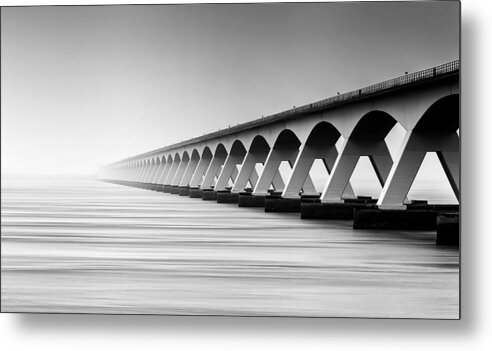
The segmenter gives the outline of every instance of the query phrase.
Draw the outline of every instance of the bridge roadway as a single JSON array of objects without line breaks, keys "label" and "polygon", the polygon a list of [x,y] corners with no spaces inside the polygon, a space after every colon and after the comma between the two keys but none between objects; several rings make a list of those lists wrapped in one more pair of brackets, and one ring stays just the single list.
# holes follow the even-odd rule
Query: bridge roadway
[{"label": "bridge roadway", "polygon": [[[400,222],[417,229],[435,227],[436,212],[457,211],[456,207],[436,207],[410,201],[407,195],[427,152],[436,153],[457,199],[460,195],[460,148],[458,132],[460,121],[460,62],[454,61],[442,65],[409,74],[303,106],[134,156],[106,165],[99,170],[99,178],[106,181],[204,199],[215,199],[219,202],[239,202],[239,206],[264,206],[267,211],[302,211],[302,218],[353,218],[355,210],[365,209],[364,219],[353,227],[385,227],[385,221],[395,227]],[[383,190],[377,200],[356,196],[350,184],[350,178],[361,156],[368,156]],[[329,175],[321,195],[316,191],[309,173],[316,158],[322,160]],[[393,160],[384,139],[397,123],[405,130],[399,153]],[[385,211],[403,210],[410,214],[397,220],[383,219]],[[289,179],[283,179],[278,169],[282,161],[287,161],[292,169]],[[263,164],[261,173],[257,174],[257,164]],[[424,215],[433,212],[429,219]]]}]

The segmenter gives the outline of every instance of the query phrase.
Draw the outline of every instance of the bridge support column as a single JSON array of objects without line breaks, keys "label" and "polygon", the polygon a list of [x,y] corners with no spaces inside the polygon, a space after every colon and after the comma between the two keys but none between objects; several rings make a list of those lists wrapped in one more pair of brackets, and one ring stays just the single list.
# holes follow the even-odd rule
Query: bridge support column
[{"label": "bridge support column", "polygon": [[163,192],[164,183],[170,170],[172,166],[172,161],[169,157],[167,161],[165,161],[165,165],[160,175],[158,175],[157,185],[156,187],[157,191]]},{"label": "bridge support column", "polygon": [[[249,178],[249,181],[252,188],[253,190],[256,185],[259,178],[257,171],[253,167],[253,169]],[[236,178],[237,180],[237,177]],[[243,189],[244,191],[244,188]]]},{"label": "bridge support column", "polygon": [[233,176],[234,170],[237,174],[237,165],[243,163],[244,155],[233,155],[231,152],[227,158],[218,178],[214,189],[217,191],[225,190],[225,189],[228,184],[228,182],[231,177],[235,180]]},{"label": "bridge support column", "polygon": [[277,182],[277,186],[274,185],[275,190],[282,191],[285,185],[284,184],[279,173],[279,167],[282,161],[288,161],[292,164],[297,156],[298,152],[298,149],[293,150],[287,149],[277,149],[273,148],[270,152],[266,161],[265,165],[257,183],[253,192],[253,195],[268,195],[268,191],[273,182],[275,177],[278,178],[274,180]]},{"label": "bridge support column", "polygon": [[383,187],[393,164],[392,159],[384,139],[380,140],[366,139],[349,139],[345,142],[340,154],[335,162],[332,173],[330,175],[329,180],[321,196],[321,201],[329,203],[343,203],[344,201],[342,197],[357,164],[361,156],[369,156],[381,186]]},{"label": "bridge support column", "polygon": [[165,166],[165,164],[164,162],[160,162],[156,171],[151,181],[151,182],[153,185],[153,190],[158,191],[160,190],[160,186],[158,183],[159,178]]},{"label": "bridge support column", "polygon": [[[450,143],[454,144],[454,148],[450,146],[447,150],[437,151],[436,153],[439,159],[453,191],[458,200],[460,196],[460,191],[459,187],[460,181],[460,161],[459,144],[459,140],[450,141]],[[450,139],[455,138],[453,135]],[[456,139],[460,139],[457,135]]]},{"label": "bridge support column", "polygon": [[148,166],[145,164],[141,166],[141,171],[136,181],[139,183],[139,187],[142,182],[143,184],[143,180],[148,170]]},{"label": "bridge support column", "polygon": [[442,213],[452,211],[456,213],[460,210],[458,205],[437,205],[417,204],[405,205],[405,199],[424,159],[427,152],[437,152],[446,174],[457,198],[459,198],[459,138],[455,132],[442,133],[442,131],[436,132],[429,131],[425,132],[408,131],[405,136],[400,154],[392,168],[377,204],[378,209],[356,211],[354,218],[354,229],[395,229],[418,230],[435,230],[438,215]]},{"label": "bridge support column", "polygon": [[202,179],[210,164],[211,158],[211,154],[210,157],[208,157],[202,156],[190,183],[190,188],[198,187],[202,181]]},{"label": "bridge support column", "polygon": [[130,179],[132,186],[135,186],[135,184],[138,178],[138,176],[140,172],[140,166],[136,165],[134,165],[134,169],[133,171]]},{"label": "bridge support column", "polygon": [[[303,194],[310,195],[316,195],[318,194],[314,186],[311,189],[310,184],[306,184],[308,176],[315,159],[322,159],[328,171],[332,168],[338,154],[334,144],[328,149],[312,147],[305,145],[299,154],[295,162],[292,173],[287,183],[287,185],[282,195],[283,198],[299,198],[300,191],[303,190]],[[307,185],[307,189],[302,189]]]},{"label": "bridge support column", "polygon": [[384,139],[348,139],[343,145],[341,152],[334,161],[335,152],[328,158],[324,160],[328,170],[332,168],[327,184],[319,201],[311,201],[307,203],[302,203],[301,208],[301,218],[338,219],[350,219],[354,218],[354,210],[361,208],[374,208],[376,200],[369,197],[360,196],[356,198],[350,184],[350,178],[361,156],[369,156],[371,163],[374,168],[380,183],[383,186],[387,178],[393,162],[390,154]]},{"label": "bridge support column", "polygon": [[201,189],[207,189],[211,187],[217,174],[220,172],[221,168],[224,163],[227,156],[228,155],[224,152],[217,151],[213,158],[207,171],[205,174],[205,176],[201,185]]},{"label": "bridge support column", "polygon": [[400,154],[389,174],[388,179],[383,188],[378,204],[379,209],[406,209],[404,202],[407,195],[427,152],[436,152],[455,194],[459,199],[459,138],[455,132],[449,133],[444,135],[441,133],[419,133],[408,131],[405,136]]},{"label": "bridge support column", "polygon": [[[216,192],[217,196],[217,203],[238,203],[239,199],[239,194],[237,193],[233,193],[230,188],[225,188],[224,186],[223,190],[216,190],[217,189],[217,183],[215,188]],[[233,170],[229,178],[230,179],[234,182],[239,172],[238,171],[237,165],[234,165]],[[222,176],[223,173],[218,177]]]},{"label": "bridge support column", "polygon": [[173,180],[175,176],[181,162],[181,159],[177,156],[176,156],[173,161],[169,172],[164,182],[164,186],[163,188],[165,193],[171,193],[172,180]]},{"label": "bridge support column", "polygon": [[154,175],[157,170],[158,166],[153,160],[149,167],[149,170],[145,178],[144,182],[146,183],[147,189],[150,189],[151,187],[152,180]]},{"label": "bridge support column", "polygon": [[253,180],[256,184],[251,184],[253,187],[256,186],[257,180],[254,180],[256,173],[255,167],[257,163],[264,163],[268,157],[269,149],[263,149],[265,150],[251,151],[251,150],[247,153],[242,165],[241,169],[233,185],[232,192],[242,192],[246,187],[248,180]]},{"label": "bridge support column", "polygon": [[172,186],[171,193],[174,194],[179,194],[180,188],[180,184],[184,175],[186,169],[190,161],[190,160],[187,154],[185,153],[181,159],[181,162],[173,179],[171,184]]},{"label": "bridge support column", "polygon": [[179,185],[179,195],[182,196],[189,196],[190,192],[190,187],[189,185],[192,177],[197,167],[200,160],[200,159],[197,153],[193,153],[184,173]]}]

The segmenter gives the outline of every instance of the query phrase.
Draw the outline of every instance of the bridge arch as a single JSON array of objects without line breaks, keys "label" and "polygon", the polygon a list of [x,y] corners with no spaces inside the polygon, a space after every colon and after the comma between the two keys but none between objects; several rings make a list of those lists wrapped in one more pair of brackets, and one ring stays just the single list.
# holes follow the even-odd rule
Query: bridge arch
[{"label": "bridge arch", "polygon": [[177,170],[171,183],[171,185],[175,187],[179,186],[180,183],[186,168],[190,159],[188,152],[185,150],[183,151],[182,152],[180,162],[178,166]]},{"label": "bridge arch", "polygon": [[[300,193],[312,195],[318,194],[312,182],[308,177],[314,163],[318,159],[322,160],[327,172],[330,173],[332,169],[338,154],[336,144],[341,135],[338,129],[332,124],[325,121],[317,123],[311,130],[296,159],[293,169],[286,186],[282,194],[283,198],[295,198],[299,197]],[[309,182],[306,184],[306,179]]]},{"label": "bridge arch", "polygon": [[210,164],[213,157],[213,156],[212,152],[209,146],[205,146],[201,154],[201,157],[198,163],[195,171],[190,182],[190,187],[193,188],[199,187],[201,184],[205,174]]},{"label": "bridge arch", "polygon": [[[168,174],[164,183],[164,186],[168,186],[172,185],[172,182],[177,171],[180,163],[181,161],[181,157],[179,153],[178,152],[174,152],[172,163]],[[165,192],[167,192],[166,189]]]},{"label": "bridge arch", "polygon": [[154,157],[152,157],[147,160],[147,169],[144,176],[143,182],[146,183],[150,183],[152,175],[155,170],[155,167],[156,163]]},{"label": "bridge arch", "polygon": [[402,144],[402,148],[395,165],[391,170],[388,180],[383,189],[382,194],[378,202],[379,208],[405,208],[404,201],[428,151],[436,153],[456,197],[459,201],[460,191],[459,187],[460,179],[460,172],[459,139],[457,132],[459,125],[459,94],[450,94],[439,99],[433,103],[429,107],[419,119],[414,128],[406,133]]},{"label": "bridge arch", "polygon": [[191,155],[189,158],[188,165],[187,165],[182,178],[180,181],[179,186],[189,186],[191,180],[200,160],[200,154],[196,148],[191,151]]},{"label": "bridge arch", "polygon": [[430,134],[456,132],[459,127],[459,94],[451,94],[436,101],[429,107],[418,121],[413,131],[419,133]]},{"label": "bridge arch", "polygon": [[352,175],[361,157],[366,156],[368,157],[382,188],[387,179],[392,166],[393,166],[393,161],[385,140],[386,137],[398,122],[395,118],[385,111],[379,110],[372,110],[365,114],[360,118],[349,136],[342,145],[340,153],[333,167],[333,171],[330,176],[321,197],[322,201],[329,202],[343,202],[343,198],[354,196],[353,191],[348,188],[350,195],[345,193]]},{"label": "bridge arch", "polygon": [[[283,192],[285,187],[284,182],[280,174],[279,169],[282,162],[285,161],[289,164],[291,169],[294,164],[299,153],[301,142],[295,133],[290,129],[286,128],[279,133],[269,153],[265,164],[254,190],[253,194],[258,195],[266,195],[268,192],[271,185],[273,185],[275,191]],[[303,190],[310,193],[316,191],[311,179],[308,174],[303,185]]]},{"label": "bridge arch", "polygon": [[232,183],[234,183],[238,174],[238,166],[242,165],[247,152],[245,147],[242,141],[237,138],[232,144],[229,154],[226,159],[219,176],[215,185],[215,191],[225,190],[229,182],[232,178]]},{"label": "bridge arch", "polygon": [[161,163],[163,166],[156,178],[156,184],[163,185],[164,185],[165,182],[171,168],[173,161],[171,154],[163,154],[161,157]]},{"label": "bridge arch", "polygon": [[253,137],[244,159],[240,170],[235,180],[232,188],[232,192],[241,192],[245,190],[249,182],[252,188],[256,186],[258,179],[258,174],[255,166],[258,164],[264,165],[271,149],[267,141],[263,135],[258,134]]},{"label": "bridge arch", "polygon": [[201,189],[207,189],[212,187],[215,181],[215,178],[218,177],[224,164],[228,154],[227,150],[224,144],[221,142],[216,145],[214,154],[201,184]]},{"label": "bridge arch", "polygon": [[161,166],[161,161],[159,156],[157,156],[153,158],[154,162],[154,167],[149,179],[149,183],[154,184],[156,184],[157,180],[156,179],[161,170],[162,164]]},{"label": "bridge arch", "polygon": [[138,180],[139,182],[143,182],[144,177],[147,170],[147,165],[148,167],[147,161],[146,159],[142,159],[140,169],[141,169]]}]

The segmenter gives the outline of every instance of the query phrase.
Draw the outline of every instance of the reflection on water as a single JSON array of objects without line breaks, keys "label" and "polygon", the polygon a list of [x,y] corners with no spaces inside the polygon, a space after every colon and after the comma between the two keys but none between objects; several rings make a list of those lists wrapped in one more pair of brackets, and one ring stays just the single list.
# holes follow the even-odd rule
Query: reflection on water
[{"label": "reflection on water", "polygon": [[458,318],[459,305],[459,257],[457,249],[435,248],[433,233],[396,231],[353,231],[349,221],[300,220],[298,214],[274,214],[252,209],[136,189],[90,180],[2,180],[2,311],[171,314],[196,314],[377,317]]}]

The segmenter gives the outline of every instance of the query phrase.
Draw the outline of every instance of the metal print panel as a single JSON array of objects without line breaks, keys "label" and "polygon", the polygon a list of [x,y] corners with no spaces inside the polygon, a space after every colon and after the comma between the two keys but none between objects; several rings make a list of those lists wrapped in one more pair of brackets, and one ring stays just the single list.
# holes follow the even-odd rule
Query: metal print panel
[{"label": "metal print panel", "polygon": [[7,7],[1,8],[2,165],[1,312],[396,318],[458,319],[460,315],[460,132],[459,2],[300,3]]}]

